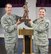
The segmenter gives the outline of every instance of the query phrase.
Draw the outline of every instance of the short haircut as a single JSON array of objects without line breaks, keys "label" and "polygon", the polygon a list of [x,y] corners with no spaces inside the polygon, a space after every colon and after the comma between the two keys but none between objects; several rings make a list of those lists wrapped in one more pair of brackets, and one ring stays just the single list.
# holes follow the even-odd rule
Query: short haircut
[{"label": "short haircut", "polygon": [[11,5],[13,5],[11,3],[7,3],[5,6],[6,8],[8,4]]},{"label": "short haircut", "polygon": [[40,7],[39,10],[45,10],[45,11],[47,10],[43,7]]}]

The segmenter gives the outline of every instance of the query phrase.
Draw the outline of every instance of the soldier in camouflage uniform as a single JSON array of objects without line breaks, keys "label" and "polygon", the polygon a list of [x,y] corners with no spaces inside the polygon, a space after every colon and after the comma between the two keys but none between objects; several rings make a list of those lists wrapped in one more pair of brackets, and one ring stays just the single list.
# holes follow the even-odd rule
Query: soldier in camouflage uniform
[{"label": "soldier in camouflage uniform", "polygon": [[26,20],[25,25],[26,25],[33,28],[34,30],[33,35],[34,33],[33,37],[34,36],[33,42],[34,46],[33,44],[34,48],[34,53],[37,54],[48,54],[48,47],[49,41],[48,43],[49,30],[49,20],[45,19],[45,16],[44,18],[46,10],[44,8],[40,8],[39,11],[39,18],[33,21],[34,22],[31,21],[27,22]]},{"label": "soldier in camouflage uniform", "polygon": [[20,22],[18,19],[18,18],[22,18],[16,15],[12,14],[11,13],[12,9],[12,5],[10,4],[6,4],[5,8],[6,12],[6,13],[1,19],[1,24],[5,32],[4,34],[5,42],[5,46],[7,54],[17,54],[17,48],[18,38],[17,31],[17,27]]}]

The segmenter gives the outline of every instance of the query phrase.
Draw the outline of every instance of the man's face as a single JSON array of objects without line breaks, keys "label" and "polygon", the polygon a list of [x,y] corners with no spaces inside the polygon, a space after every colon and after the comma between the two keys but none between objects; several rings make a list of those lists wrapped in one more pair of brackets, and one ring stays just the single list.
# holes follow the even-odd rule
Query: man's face
[{"label": "man's face", "polygon": [[7,14],[11,14],[12,10],[12,5],[11,4],[7,4],[5,8],[5,10]]},{"label": "man's face", "polygon": [[45,16],[45,10],[44,9],[40,9],[39,12],[39,16],[40,18],[44,18]]}]

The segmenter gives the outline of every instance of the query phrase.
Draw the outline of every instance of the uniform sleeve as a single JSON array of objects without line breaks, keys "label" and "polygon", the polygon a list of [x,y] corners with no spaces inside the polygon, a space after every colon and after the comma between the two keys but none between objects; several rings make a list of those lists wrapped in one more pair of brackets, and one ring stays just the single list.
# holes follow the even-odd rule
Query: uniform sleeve
[{"label": "uniform sleeve", "polygon": [[14,31],[15,27],[17,27],[17,25],[15,24],[10,26],[7,20],[6,20],[2,18],[1,19],[1,24],[5,31],[9,33],[13,31]]},{"label": "uniform sleeve", "polygon": [[41,25],[41,27],[37,27],[36,31],[41,32],[47,31],[49,28],[49,22],[46,22],[46,23],[43,28]]},{"label": "uniform sleeve", "polygon": [[51,26],[49,19],[47,23],[48,23],[47,29],[47,33],[49,39],[51,35],[51,28],[50,30]]},{"label": "uniform sleeve", "polygon": [[35,22],[34,23],[35,19],[32,23],[31,21],[31,24],[27,21],[24,22],[25,25],[29,27],[31,27],[35,29],[37,28],[37,26]]}]

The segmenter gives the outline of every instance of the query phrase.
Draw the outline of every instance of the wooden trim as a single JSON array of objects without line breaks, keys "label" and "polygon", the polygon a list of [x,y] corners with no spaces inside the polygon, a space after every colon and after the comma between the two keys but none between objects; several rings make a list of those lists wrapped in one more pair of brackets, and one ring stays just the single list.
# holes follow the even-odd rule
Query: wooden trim
[{"label": "wooden trim", "polygon": [[31,40],[30,41],[30,54],[32,54],[32,36],[30,36]]}]

